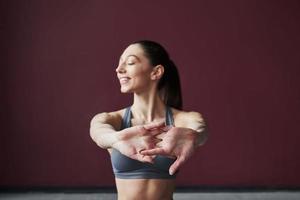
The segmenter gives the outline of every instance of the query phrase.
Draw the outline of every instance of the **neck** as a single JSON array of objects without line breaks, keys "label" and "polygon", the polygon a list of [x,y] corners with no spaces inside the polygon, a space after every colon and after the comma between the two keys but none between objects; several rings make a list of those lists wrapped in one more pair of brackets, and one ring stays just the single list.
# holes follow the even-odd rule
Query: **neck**
[{"label": "neck", "polygon": [[135,93],[134,96],[134,101],[131,110],[133,114],[134,118],[141,120],[145,123],[148,123],[154,121],[159,120],[165,117],[165,105],[161,98],[160,98],[159,94],[157,90],[153,90],[144,94],[140,93],[140,94]]}]

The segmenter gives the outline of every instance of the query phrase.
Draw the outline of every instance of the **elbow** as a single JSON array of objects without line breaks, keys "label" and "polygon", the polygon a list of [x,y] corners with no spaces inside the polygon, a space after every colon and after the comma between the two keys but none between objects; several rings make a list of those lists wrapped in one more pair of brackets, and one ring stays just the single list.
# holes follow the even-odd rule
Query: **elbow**
[{"label": "elbow", "polygon": [[202,132],[198,133],[201,135],[199,135],[198,146],[202,146],[207,142],[208,138],[208,132],[206,127]]},{"label": "elbow", "polygon": [[199,145],[200,146],[204,145],[207,141],[208,139],[208,134],[205,132],[204,131],[202,138],[203,138]]},{"label": "elbow", "polygon": [[91,139],[99,146],[97,140],[96,134],[94,132],[92,128],[90,128],[90,130],[89,134]]},{"label": "elbow", "polygon": [[100,138],[100,135],[98,130],[100,126],[105,120],[108,114],[106,113],[100,113],[96,115],[95,115],[90,122],[90,126],[89,133],[90,137],[99,147],[104,148],[102,144],[101,144],[102,142]]},{"label": "elbow", "polygon": [[90,137],[94,143],[97,143],[95,144],[101,148],[105,149],[105,146],[102,145],[102,142],[98,135],[91,130],[90,131]]}]

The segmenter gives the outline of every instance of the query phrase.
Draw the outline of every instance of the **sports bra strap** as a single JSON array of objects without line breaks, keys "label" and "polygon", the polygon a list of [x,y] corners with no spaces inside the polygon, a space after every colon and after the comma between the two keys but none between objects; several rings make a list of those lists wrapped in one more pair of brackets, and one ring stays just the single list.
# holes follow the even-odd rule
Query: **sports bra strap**
[{"label": "sports bra strap", "polygon": [[171,109],[169,106],[166,106],[166,125],[174,125],[174,121]]},{"label": "sports bra strap", "polygon": [[130,106],[126,108],[124,115],[122,119],[122,124],[121,129],[123,129],[131,126],[131,120],[130,122],[131,118],[131,108]]}]

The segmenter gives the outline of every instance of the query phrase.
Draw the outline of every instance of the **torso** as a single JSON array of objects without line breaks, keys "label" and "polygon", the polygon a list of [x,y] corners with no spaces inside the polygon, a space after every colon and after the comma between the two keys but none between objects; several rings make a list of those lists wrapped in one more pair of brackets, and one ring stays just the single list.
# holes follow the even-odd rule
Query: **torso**
[{"label": "torso", "polygon": [[[123,179],[115,178],[118,195],[118,200],[132,200],[136,199],[151,200],[168,200],[172,199],[173,194],[175,186],[175,179]],[[122,116],[124,115],[125,109],[109,113],[114,115],[114,125],[113,125],[116,130],[120,130],[122,122]],[[176,126],[180,124],[180,115],[185,112],[172,108],[173,117],[174,121],[174,125]],[[136,119],[131,119],[132,126],[143,124],[144,123]],[[109,152],[112,153],[112,149],[108,149]]]},{"label": "torso", "polygon": [[118,200],[141,200],[139,199],[146,200],[171,200],[172,198],[175,186],[175,182],[174,179],[121,179],[115,178],[118,194]]}]

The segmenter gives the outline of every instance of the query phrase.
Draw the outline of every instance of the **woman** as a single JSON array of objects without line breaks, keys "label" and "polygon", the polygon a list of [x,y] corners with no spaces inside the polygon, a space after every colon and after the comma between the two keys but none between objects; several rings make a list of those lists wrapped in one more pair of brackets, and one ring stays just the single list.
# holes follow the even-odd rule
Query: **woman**
[{"label": "woman", "polygon": [[158,43],[152,41],[143,40],[134,43],[128,46],[121,56],[118,67],[116,68],[117,76],[120,82],[122,93],[133,93],[134,97],[132,106],[113,112],[97,114],[91,121],[90,133],[91,137],[99,147],[107,149],[110,153],[118,194],[118,199],[128,199],[159,200],[164,199],[168,200],[172,199],[174,188],[174,181],[177,169],[191,156],[196,147],[205,143],[207,136],[204,130],[204,124],[203,119],[199,113],[195,112],[186,112],[181,110],[182,105],[180,85],[178,73],[176,67],[169,57],[165,49]]}]

